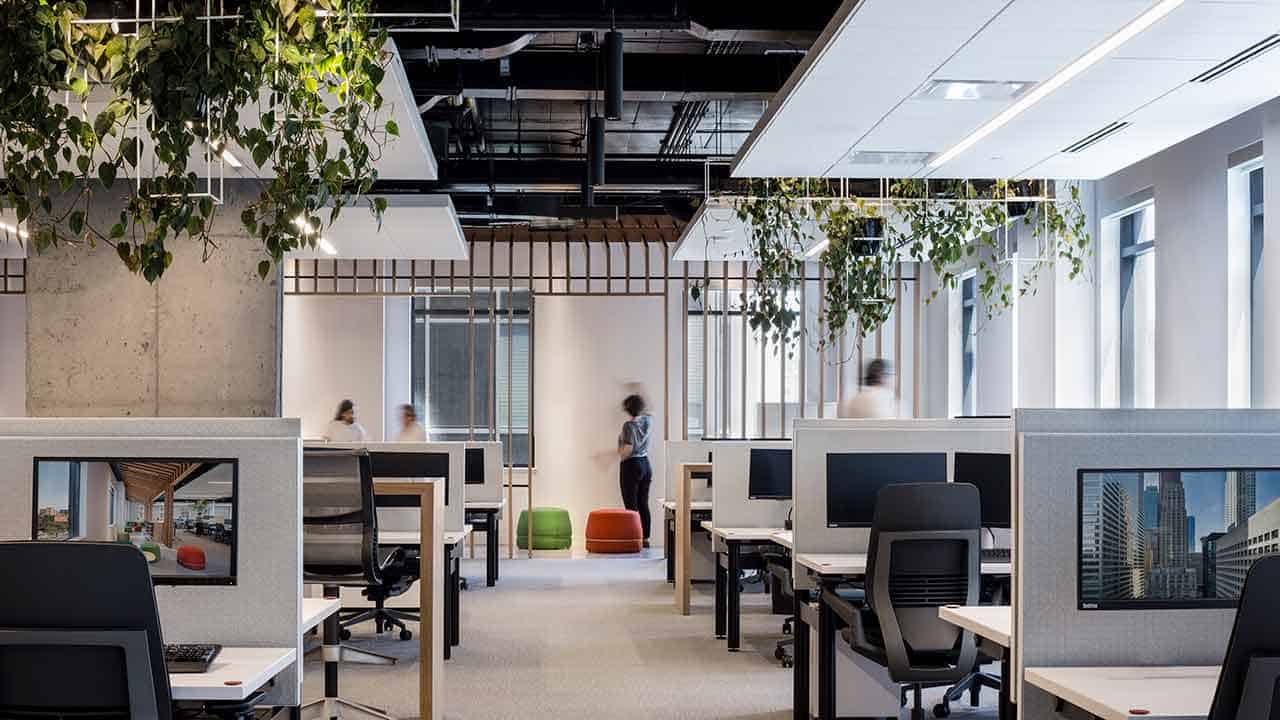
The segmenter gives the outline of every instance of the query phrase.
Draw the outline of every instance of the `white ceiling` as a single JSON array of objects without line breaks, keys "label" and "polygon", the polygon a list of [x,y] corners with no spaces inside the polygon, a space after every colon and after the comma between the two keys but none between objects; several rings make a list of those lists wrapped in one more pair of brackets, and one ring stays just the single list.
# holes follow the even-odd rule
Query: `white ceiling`
[{"label": "white ceiling", "polygon": [[[334,223],[324,230],[323,235],[337,253],[331,255],[318,247],[288,254],[293,258],[392,259],[466,260],[468,256],[465,238],[451,199],[448,195],[390,195],[380,228],[372,213],[361,205],[345,208]],[[327,214],[322,211],[320,217],[327,220]]]},{"label": "white ceiling", "polygon": [[[671,259],[678,261],[740,261],[750,259],[751,234],[751,224],[738,219],[733,198],[727,197],[709,198],[699,207],[679,238]],[[827,238],[815,222],[809,222],[805,233],[811,248]]]},{"label": "white ceiling", "polygon": [[[847,0],[802,65],[794,72],[735,159],[734,176],[957,177],[1038,177],[1091,179],[1103,177],[1275,97],[1280,90],[1273,80],[1280,71],[1280,49],[1267,53],[1208,84],[1187,82],[1193,77],[1280,30],[1280,0],[1190,0],[1059,89],[940,168],[929,170],[923,161],[887,165],[852,161],[854,151],[934,153],[946,151],[1005,109],[1013,100],[950,101],[912,96],[931,79],[1041,82],[1047,79],[1153,6],[1156,0],[971,0],[958,4],[930,0]],[[1062,153],[1065,147],[1117,120],[1133,125],[1077,154]]]}]

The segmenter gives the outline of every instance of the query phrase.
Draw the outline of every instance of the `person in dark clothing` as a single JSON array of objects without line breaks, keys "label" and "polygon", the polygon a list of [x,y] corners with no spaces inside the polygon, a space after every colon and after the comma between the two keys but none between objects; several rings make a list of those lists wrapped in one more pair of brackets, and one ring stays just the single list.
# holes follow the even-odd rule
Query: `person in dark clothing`
[{"label": "person in dark clothing", "polygon": [[652,417],[646,413],[646,404],[639,394],[631,394],[623,402],[623,408],[630,418],[623,425],[618,444],[618,453],[621,459],[620,472],[620,484],[624,507],[639,513],[643,530],[643,547],[650,548],[651,516],[649,506],[649,495],[652,478],[652,469],[648,458]]}]

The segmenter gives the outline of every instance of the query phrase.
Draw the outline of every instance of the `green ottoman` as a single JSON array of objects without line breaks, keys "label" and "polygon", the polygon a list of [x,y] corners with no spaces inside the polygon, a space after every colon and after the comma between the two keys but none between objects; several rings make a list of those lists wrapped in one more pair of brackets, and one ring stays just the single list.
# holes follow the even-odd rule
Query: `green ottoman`
[{"label": "green ottoman", "polygon": [[[562,508],[550,507],[533,508],[534,520],[533,550],[561,550],[570,548],[572,544],[572,526],[568,511]],[[517,545],[519,549],[528,550],[528,511],[522,511],[519,517],[517,533]]]},{"label": "green ottoman", "polygon": [[141,545],[140,548],[149,563],[155,563],[160,557],[161,553],[159,545],[155,543],[148,542]]}]

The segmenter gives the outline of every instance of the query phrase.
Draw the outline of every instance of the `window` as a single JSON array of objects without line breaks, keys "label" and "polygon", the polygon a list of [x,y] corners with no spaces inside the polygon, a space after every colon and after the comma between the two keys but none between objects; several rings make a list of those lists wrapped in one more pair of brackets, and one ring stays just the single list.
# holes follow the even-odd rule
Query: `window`
[{"label": "window", "polygon": [[1264,244],[1264,180],[1262,167],[1257,167],[1248,173],[1249,199],[1249,260],[1250,366],[1249,370],[1251,407],[1257,408],[1264,407],[1262,396],[1264,368],[1262,354],[1264,315],[1256,310],[1262,306],[1264,288],[1261,279],[1262,256]]},{"label": "window", "polygon": [[530,428],[531,354],[530,293],[519,289],[416,297],[413,304],[412,363],[413,403],[432,440],[496,440],[504,443],[504,462],[527,468],[531,457]]},{"label": "window", "polygon": [[977,325],[976,274],[971,273],[961,279],[961,336],[960,340],[961,362],[961,415],[973,416],[977,414],[976,399],[976,380],[977,370],[976,359]]},{"label": "window", "polygon": [[36,515],[36,540],[64,540],[78,538],[84,535],[81,513],[84,501],[80,479],[80,462],[51,462],[43,464],[48,466],[47,470],[42,466],[39,476]]},{"label": "window", "polygon": [[1119,405],[1125,408],[1154,408],[1155,385],[1154,381],[1155,277],[1155,207],[1149,203],[1119,218],[1119,298],[1120,302],[1119,383]]}]

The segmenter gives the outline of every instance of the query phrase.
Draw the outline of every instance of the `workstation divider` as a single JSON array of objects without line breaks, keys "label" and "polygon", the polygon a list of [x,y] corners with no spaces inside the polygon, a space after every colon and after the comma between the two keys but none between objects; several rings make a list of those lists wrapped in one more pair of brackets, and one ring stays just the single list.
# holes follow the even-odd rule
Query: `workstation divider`
[{"label": "workstation divider", "polygon": [[754,500],[749,498],[749,474],[751,449],[792,449],[792,441],[755,440],[749,441],[718,441],[711,443],[712,459],[712,514],[714,527],[723,528],[783,528],[792,502],[766,499]]},{"label": "workstation divider", "polygon": [[464,449],[481,449],[483,453],[484,470],[483,474],[484,484],[466,485],[465,496],[465,501],[492,502],[504,501],[504,496],[502,443],[497,441],[463,441]]},{"label": "workstation divider", "polygon": [[[1056,698],[1026,681],[1027,668],[1167,666],[1216,666],[1222,663],[1235,615],[1234,608],[1082,609],[1079,594],[1080,470],[1133,469],[1280,468],[1280,412],[1254,410],[1018,410],[1015,415],[1015,554],[1013,650],[1016,694],[1022,720],[1048,720],[1060,717],[1055,711]],[[1207,709],[1217,674],[1211,678],[1199,678],[1198,703]],[[1143,708],[1142,697],[1132,696],[1126,707]],[[1185,691],[1191,678],[1179,683]]]},{"label": "workstation divider", "polygon": [[[465,500],[472,499],[465,484],[465,449],[470,443],[463,441],[446,442],[381,442],[308,444],[307,447],[351,449],[366,449],[373,455],[380,452],[399,453],[448,454],[447,497],[441,500],[445,503],[441,533],[463,531],[465,523]],[[375,463],[374,483],[391,480],[402,481],[410,478],[382,478],[378,476]],[[488,470],[488,459],[486,455],[486,473]],[[425,475],[423,479],[436,479]]]},{"label": "workstation divider", "polygon": [[[663,497],[664,500],[673,501],[677,498],[678,485],[682,478],[681,466],[687,463],[696,464],[708,463],[708,455],[719,442],[697,440],[691,441],[674,441],[666,441],[665,447],[666,457]],[[695,483],[690,501],[708,501],[712,499],[711,488],[704,483],[699,484]]]},{"label": "workstation divider", "polygon": [[[237,545],[235,585],[159,585],[154,589],[164,638],[168,643],[215,643],[230,647],[297,648],[296,658],[302,658],[302,557],[301,430],[298,419],[60,418],[0,419],[0,463],[9,470],[0,477],[0,537],[32,538],[34,458],[206,458],[238,461],[237,509],[234,519]],[[298,706],[301,698],[301,660],[295,660],[266,691],[263,705]]]}]

